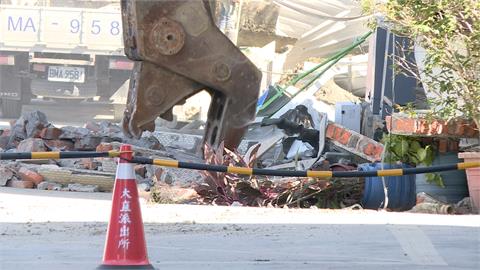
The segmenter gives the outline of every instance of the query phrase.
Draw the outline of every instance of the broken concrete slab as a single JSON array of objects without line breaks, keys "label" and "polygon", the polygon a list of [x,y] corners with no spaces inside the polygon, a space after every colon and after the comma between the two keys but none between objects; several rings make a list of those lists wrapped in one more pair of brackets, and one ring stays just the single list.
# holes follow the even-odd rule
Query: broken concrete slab
[{"label": "broken concrete slab", "polygon": [[70,179],[69,178],[70,183],[77,183],[85,185],[96,185],[100,191],[107,191],[109,192],[113,190],[114,181],[115,179],[113,175],[111,176],[107,176],[88,174],[71,174]]},{"label": "broken concrete slab", "polygon": [[62,189],[62,186],[59,184],[53,182],[43,181],[37,185],[37,189],[42,190],[55,190],[57,191]]},{"label": "broken concrete slab", "polygon": [[66,126],[61,128],[62,132],[62,135],[59,136],[60,139],[69,139],[74,140],[72,139],[82,138],[89,135],[90,133],[90,131],[88,129],[84,128],[68,126]]},{"label": "broken concrete slab", "polygon": [[26,136],[29,138],[36,138],[40,137],[40,134],[43,128],[47,127],[49,124],[47,120],[47,118],[45,114],[37,110],[29,113],[24,113],[23,115],[25,122],[25,128]]},{"label": "broken concrete slab", "polygon": [[99,191],[99,187],[95,185],[84,185],[76,183],[74,184],[68,184],[67,188],[69,191],[80,192],[97,192]]}]

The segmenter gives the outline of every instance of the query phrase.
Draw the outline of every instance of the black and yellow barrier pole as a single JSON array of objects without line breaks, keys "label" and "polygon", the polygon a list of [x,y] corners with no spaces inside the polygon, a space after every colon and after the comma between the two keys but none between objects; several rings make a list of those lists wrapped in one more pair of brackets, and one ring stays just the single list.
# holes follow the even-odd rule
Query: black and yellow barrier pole
[{"label": "black and yellow barrier pole", "polygon": [[396,176],[427,173],[454,170],[463,170],[469,168],[480,167],[480,161],[450,164],[424,167],[396,169],[392,169],[373,171],[320,171],[304,170],[306,171],[277,170],[254,168],[237,167],[233,166],[216,165],[197,163],[184,162],[172,160],[152,159],[140,157],[134,157],[131,161],[132,163],[150,164],[167,167],[186,169],[203,170],[236,174],[245,175],[281,176],[290,177],[306,177],[323,178],[342,177],[342,178],[357,177]]},{"label": "black and yellow barrier pole", "polygon": [[[184,162],[175,160],[153,159],[141,157],[134,157],[128,162],[142,164],[146,164],[183,169],[203,170],[244,175],[279,176],[288,177],[302,177],[325,178],[340,177],[345,178],[362,177],[397,176],[456,170],[462,170],[470,168],[480,167],[480,161],[440,165],[424,167],[393,169],[370,171],[318,171],[306,170],[302,171],[296,170],[278,170],[254,168],[250,168],[200,163]],[[14,153],[0,153],[0,160],[33,159],[59,159],[74,158],[119,157],[121,152],[113,151],[107,152],[36,152]]]},{"label": "black and yellow barrier pole", "polygon": [[21,159],[19,160],[32,159],[59,159],[78,158],[82,158],[111,157],[109,158],[118,157],[121,153],[116,151],[99,152],[75,151],[70,152],[30,152],[4,153],[0,153],[0,160],[16,160]]}]

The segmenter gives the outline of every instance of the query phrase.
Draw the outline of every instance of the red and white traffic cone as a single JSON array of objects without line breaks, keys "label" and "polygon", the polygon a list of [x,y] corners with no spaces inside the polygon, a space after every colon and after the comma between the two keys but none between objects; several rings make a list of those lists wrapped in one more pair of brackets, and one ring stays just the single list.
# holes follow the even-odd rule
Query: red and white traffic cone
[{"label": "red and white traffic cone", "polygon": [[147,252],[140,206],[133,165],[127,161],[132,159],[132,150],[130,145],[122,145],[120,149],[120,157],[117,169],[115,183],[113,193],[111,217],[108,228],[106,241],[102,265],[96,269],[155,269],[149,262]]}]

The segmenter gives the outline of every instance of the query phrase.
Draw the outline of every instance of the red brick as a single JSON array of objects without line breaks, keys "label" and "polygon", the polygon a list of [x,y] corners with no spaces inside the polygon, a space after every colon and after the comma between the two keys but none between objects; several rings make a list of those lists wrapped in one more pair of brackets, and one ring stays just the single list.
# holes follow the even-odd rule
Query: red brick
[{"label": "red brick", "polygon": [[70,151],[74,150],[74,144],[72,141],[68,140],[62,140],[58,139],[60,140],[44,140],[45,145],[52,151]]},{"label": "red brick", "polygon": [[406,133],[410,134],[414,132],[415,132],[415,121],[414,119],[406,118],[393,118],[393,130],[397,132]]},{"label": "red brick", "polygon": [[96,151],[99,152],[105,152],[112,151],[113,149],[113,145],[111,143],[107,143],[103,142],[101,143],[96,147]]},{"label": "red brick", "polygon": [[333,135],[333,139],[337,141],[340,139],[344,131],[344,129],[339,127],[336,127],[335,131]]},{"label": "red brick", "polygon": [[446,153],[448,148],[448,143],[447,139],[442,139],[438,140],[438,151],[441,153]]},{"label": "red brick", "polygon": [[36,172],[25,167],[21,167],[19,171],[18,170],[18,175],[20,176],[23,181],[28,181],[32,182],[36,185],[37,185],[43,181],[45,181],[44,180],[43,176],[42,176]]},{"label": "red brick", "polygon": [[363,148],[363,153],[369,156],[374,156],[376,152],[376,146],[372,143],[367,143]]},{"label": "red brick", "polygon": [[348,131],[346,130],[345,129],[339,138],[338,137],[338,142],[344,145],[347,145],[352,134]]},{"label": "red brick", "polygon": [[326,132],[326,137],[329,138],[334,138],[335,129],[336,129],[335,125],[333,124],[328,124]]},{"label": "red brick", "polygon": [[63,133],[61,129],[53,127],[49,127],[49,128],[43,128],[40,134],[40,138],[45,139],[54,140],[59,139],[60,135]]},{"label": "red brick", "polygon": [[22,141],[21,141],[17,147],[17,151],[20,152],[41,152],[46,151],[46,148],[44,143],[42,139],[36,138],[29,138]]},{"label": "red brick", "polygon": [[459,141],[455,140],[448,140],[448,147],[447,151],[450,152],[458,152],[459,150]]},{"label": "red brick", "polygon": [[434,120],[436,121],[431,122],[429,126],[429,135],[442,135],[440,134],[444,133],[444,126],[442,121]]},{"label": "red brick", "polygon": [[423,119],[419,119],[416,121],[416,125],[415,132],[417,134],[421,134],[425,135],[429,134],[430,128],[430,127],[427,121]]},{"label": "red brick", "polygon": [[373,155],[377,161],[380,161],[381,160],[381,156],[383,152],[384,147],[381,145],[377,145],[376,147],[375,145],[374,155]]},{"label": "red brick", "polygon": [[21,188],[30,188],[30,189],[34,187],[34,183],[30,181],[16,180],[10,180],[7,184],[8,187]]}]

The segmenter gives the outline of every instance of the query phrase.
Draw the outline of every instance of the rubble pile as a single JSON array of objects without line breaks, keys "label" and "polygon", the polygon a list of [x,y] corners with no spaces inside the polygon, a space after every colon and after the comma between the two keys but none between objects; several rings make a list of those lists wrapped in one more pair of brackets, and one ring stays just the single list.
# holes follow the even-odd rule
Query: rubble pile
[{"label": "rubble pile", "polygon": [[[345,171],[356,170],[360,163],[378,161],[384,146],[367,137],[334,123],[326,123],[324,132],[312,128],[317,125],[309,111],[297,107],[278,119],[264,120],[260,126],[253,126],[251,132],[263,135],[252,141],[248,137],[242,144],[247,145],[245,151],[232,151],[223,147],[223,142],[217,149],[204,145],[204,160],[193,154],[198,147],[198,138],[189,138],[187,134],[175,133],[148,133],[139,139],[126,138],[118,125],[108,122],[87,122],[84,127],[67,126],[59,128],[49,123],[44,114],[38,111],[26,114],[11,124],[11,129],[0,131],[0,147],[6,152],[71,151],[93,151],[104,152],[119,149],[122,143],[131,144],[135,155],[151,158],[172,159],[193,162],[206,162],[210,164],[254,168],[305,170],[338,170]],[[183,203],[298,208],[361,208],[365,187],[365,179],[357,178],[323,180],[305,177],[285,177],[241,176],[237,174],[169,168],[150,165],[136,164],[134,168],[138,189],[150,200],[157,203]],[[113,187],[117,165],[115,160],[110,158],[78,158],[80,159],[0,161],[0,186],[46,190],[85,192],[110,192]],[[418,194],[416,206],[410,212],[445,214],[467,214],[473,211],[469,198],[455,205],[445,203],[425,194]],[[169,142],[165,147],[160,141]],[[307,147],[299,147],[303,143]]]},{"label": "rubble pile", "polygon": [[0,148],[8,152],[28,152],[51,151],[94,151],[101,143],[116,142],[121,142],[144,147],[155,150],[164,150],[162,144],[152,135],[136,139],[125,137],[121,129],[118,125],[106,121],[86,123],[85,127],[79,127],[67,126],[58,128],[49,123],[45,115],[39,111],[34,111],[23,115],[10,125],[13,127],[2,131],[0,139]]},{"label": "rubble pile", "polygon": [[[59,128],[49,123],[45,115],[39,111],[34,111],[23,115],[11,124],[11,129],[1,130],[0,141],[1,152],[32,152],[55,151],[103,151],[118,150],[123,142],[147,150],[148,154],[165,157],[166,155],[164,146],[151,134],[138,139],[128,138],[123,135],[121,128],[117,125],[106,121],[98,122],[89,122],[83,127],[66,126]],[[36,188],[46,190],[79,191],[84,192],[111,191],[115,176],[116,164],[114,160],[109,158],[84,158],[78,159],[18,161],[1,161],[0,166],[0,186],[8,186],[20,188]],[[159,168],[145,168],[138,169],[137,182],[145,190],[150,190],[155,175],[160,177]]]}]

